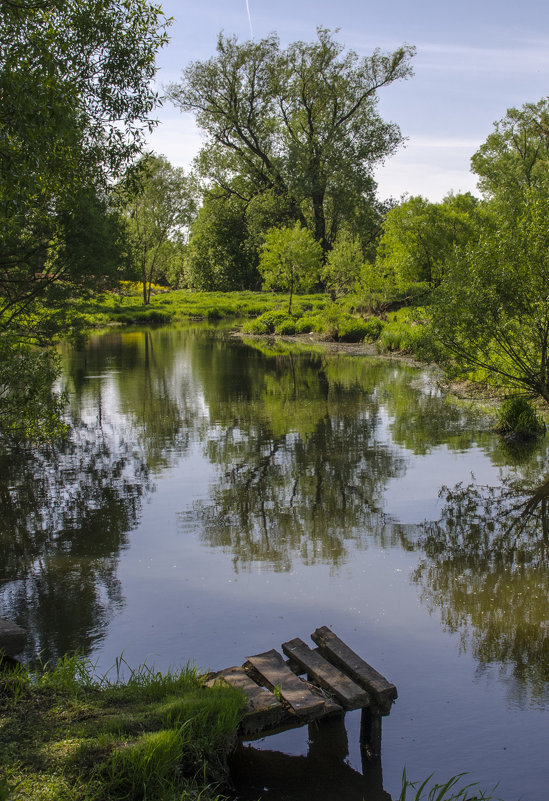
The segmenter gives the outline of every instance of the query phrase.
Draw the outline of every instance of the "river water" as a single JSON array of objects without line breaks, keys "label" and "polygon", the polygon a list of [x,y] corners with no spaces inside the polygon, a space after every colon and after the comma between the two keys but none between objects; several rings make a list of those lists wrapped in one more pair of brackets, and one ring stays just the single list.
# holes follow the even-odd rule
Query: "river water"
[{"label": "river water", "polygon": [[320,348],[235,339],[226,329],[191,323],[179,327],[114,332],[92,336],[83,352],[63,349],[63,387],[68,393],[72,433],[66,442],[29,454],[18,452],[0,459],[0,612],[31,631],[25,659],[50,659],[75,648],[90,656],[102,673],[121,655],[131,667],[145,661],[161,670],[193,661],[202,669],[221,669],[297,636],[307,641],[316,627],[327,625],[398,687],[399,697],[384,725],[382,764],[362,775],[358,713],[347,714],[344,728],[328,733],[328,745],[306,727],[244,747],[233,769],[243,798],[288,799],[380,799],[399,795],[403,767],[410,779],[423,779],[433,772],[440,781],[466,770],[468,778],[506,801],[545,801],[549,784],[549,546],[546,471],[548,444],[544,441],[526,450],[510,447],[489,431],[494,419],[470,403],[447,397],[438,390],[432,374],[400,363],[344,354],[328,355]]}]

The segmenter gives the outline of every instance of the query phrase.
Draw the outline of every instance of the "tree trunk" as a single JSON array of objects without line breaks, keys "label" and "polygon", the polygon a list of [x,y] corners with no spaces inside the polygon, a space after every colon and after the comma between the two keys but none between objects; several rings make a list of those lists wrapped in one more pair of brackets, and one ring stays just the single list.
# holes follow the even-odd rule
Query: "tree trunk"
[{"label": "tree trunk", "polygon": [[147,282],[146,261],[144,257],[142,260],[142,278],[143,298],[143,302],[146,306],[148,302],[147,289]]},{"label": "tree trunk", "polygon": [[314,192],[312,196],[314,220],[314,235],[317,242],[321,245],[324,255],[328,252],[329,246],[326,237],[326,224],[324,210],[324,192]]},{"label": "tree trunk", "polygon": [[291,315],[292,298],[293,294],[293,286],[294,284],[293,277],[290,282],[290,293],[288,310],[288,314]]}]

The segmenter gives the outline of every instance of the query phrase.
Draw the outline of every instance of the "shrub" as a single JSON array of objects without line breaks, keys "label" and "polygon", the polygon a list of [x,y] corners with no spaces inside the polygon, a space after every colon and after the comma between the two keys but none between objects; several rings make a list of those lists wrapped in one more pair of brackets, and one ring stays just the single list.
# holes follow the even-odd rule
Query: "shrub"
[{"label": "shrub", "polygon": [[258,319],[262,321],[266,326],[269,333],[274,333],[276,327],[284,321],[290,319],[286,311],[282,310],[270,310],[261,315]]},{"label": "shrub", "polygon": [[364,339],[368,331],[368,327],[365,321],[361,319],[349,316],[346,316],[339,321],[337,337],[340,341],[351,342],[358,342]]},{"label": "shrub", "polygon": [[365,332],[364,335],[364,339],[368,341],[376,341],[379,337],[384,327],[384,322],[377,317],[371,315],[364,323]]},{"label": "shrub", "polygon": [[314,330],[314,317],[304,316],[296,321],[295,326],[295,333],[309,333]]},{"label": "shrub", "polygon": [[296,325],[295,321],[290,319],[286,319],[281,322],[275,329],[275,333],[281,335],[292,335],[296,333]]},{"label": "shrub", "polygon": [[495,429],[499,433],[506,435],[513,435],[525,439],[538,437],[545,433],[545,424],[536,410],[532,402],[522,396],[512,396],[504,400],[500,409],[498,422]]},{"label": "shrub", "polygon": [[263,334],[264,335],[270,333],[267,324],[261,318],[257,318],[253,320],[245,323],[242,329],[244,333],[254,334],[259,335]]}]

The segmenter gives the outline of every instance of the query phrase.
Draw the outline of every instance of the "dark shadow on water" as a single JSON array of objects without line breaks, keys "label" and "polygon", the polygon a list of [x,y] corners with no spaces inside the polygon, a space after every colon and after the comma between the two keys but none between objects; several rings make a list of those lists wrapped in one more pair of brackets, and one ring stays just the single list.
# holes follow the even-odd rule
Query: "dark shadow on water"
[{"label": "dark shadow on water", "polygon": [[324,720],[309,725],[309,745],[307,756],[293,756],[276,751],[261,750],[249,745],[240,745],[231,759],[231,777],[239,800],[246,801],[308,801],[313,798],[317,801],[391,801],[390,795],[383,790],[381,760],[370,761],[364,756],[362,773],[355,770],[345,761],[349,752],[347,735],[343,716]]}]

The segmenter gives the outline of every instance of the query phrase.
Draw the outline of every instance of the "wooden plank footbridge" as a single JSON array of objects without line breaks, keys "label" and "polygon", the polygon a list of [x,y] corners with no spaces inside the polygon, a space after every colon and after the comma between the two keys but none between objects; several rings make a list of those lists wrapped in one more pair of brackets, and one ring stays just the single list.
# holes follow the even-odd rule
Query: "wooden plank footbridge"
[{"label": "wooden plank footbridge", "polygon": [[335,716],[342,716],[347,710],[362,709],[360,742],[363,750],[369,759],[378,759],[381,752],[381,717],[388,715],[397,696],[397,688],[360,657],[327,627],[323,625],[310,636],[317,647],[312,649],[298,637],[282,644],[282,649],[288,661],[275,649],[247,658],[243,665],[230,667],[208,676],[205,685],[210,686],[221,681],[241,689],[246,696],[247,706],[238,731],[242,740],[253,740]]}]

